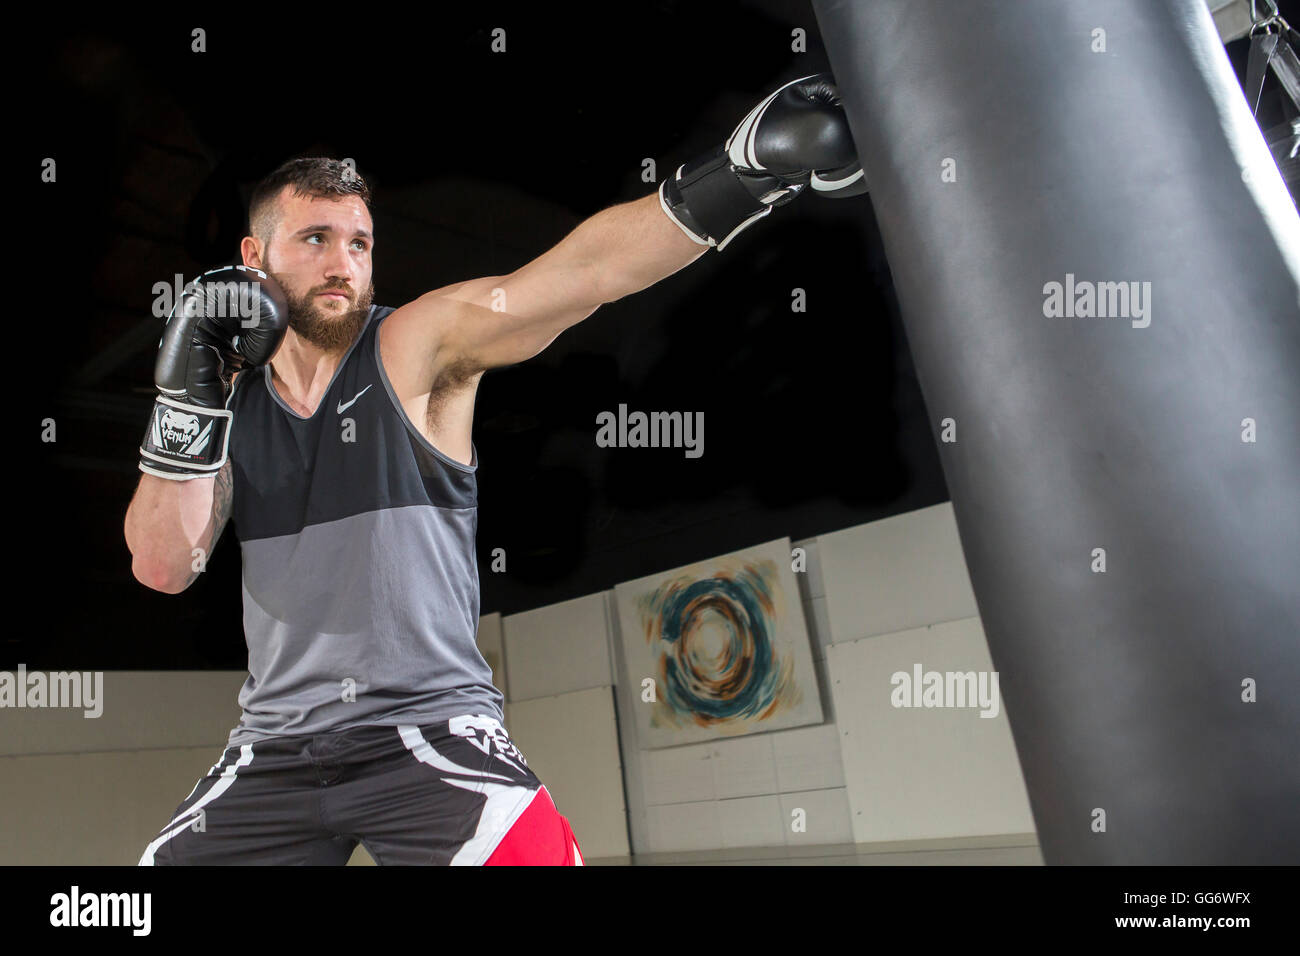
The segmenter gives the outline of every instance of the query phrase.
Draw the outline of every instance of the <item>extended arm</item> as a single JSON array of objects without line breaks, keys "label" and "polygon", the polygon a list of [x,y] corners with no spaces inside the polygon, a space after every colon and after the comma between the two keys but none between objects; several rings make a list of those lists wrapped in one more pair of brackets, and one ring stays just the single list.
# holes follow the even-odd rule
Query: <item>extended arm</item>
[{"label": "extended arm", "polygon": [[553,248],[509,275],[475,279],[429,293],[413,304],[411,320],[442,326],[428,329],[429,336],[439,332],[437,344],[444,361],[484,369],[519,363],[540,353],[563,331],[588,317],[601,305],[645,289],[697,259],[708,247],[692,241],[663,211],[656,194],[611,207],[585,220]]},{"label": "extended arm", "polygon": [[866,189],[835,86],[824,73],[787,83],[752,109],[722,146],[678,167],[653,195],[606,209],[583,222],[551,250],[512,273],[466,281],[431,292],[395,312],[382,331],[410,377],[414,395],[428,390],[445,374],[461,379],[489,368],[521,362],[543,351],[560,333],[591,315],[602,305],[641,290],[678,271],[711,248],[723,249],[736,235],[810,187],[823,195],[854,196]]}]

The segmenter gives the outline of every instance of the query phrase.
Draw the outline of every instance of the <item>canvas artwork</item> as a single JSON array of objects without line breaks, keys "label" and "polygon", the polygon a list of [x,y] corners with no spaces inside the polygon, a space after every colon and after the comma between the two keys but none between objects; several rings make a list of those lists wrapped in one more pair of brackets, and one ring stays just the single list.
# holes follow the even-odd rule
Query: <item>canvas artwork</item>
[{"label": "canvas artwork", "polygon": [[[790,539],[783,539],[621,584],[615,588],[627,685],[632,690],[641,746],[651,749],[823,722],[823,715],[806,624],[791,559]],[[647,685],[653,688],[654,700],[649,702]]]}]

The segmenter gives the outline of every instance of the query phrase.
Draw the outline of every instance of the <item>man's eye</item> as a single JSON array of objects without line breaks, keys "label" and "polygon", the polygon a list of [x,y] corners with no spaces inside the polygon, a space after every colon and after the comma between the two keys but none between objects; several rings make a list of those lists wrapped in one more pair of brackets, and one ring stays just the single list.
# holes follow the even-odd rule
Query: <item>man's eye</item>
[{"label": "man's eye", "polygon": [[311,240],[319,238],[323,238],[323,234],[317,233],[318,234],[313,234],[307,237],[307,241],[311,242]]},{"label": "man's eye", "polygon": [[361,251],[363,251],[368,248],[368,247],[365,241],[359,239],[354,241],[359,247]]}]

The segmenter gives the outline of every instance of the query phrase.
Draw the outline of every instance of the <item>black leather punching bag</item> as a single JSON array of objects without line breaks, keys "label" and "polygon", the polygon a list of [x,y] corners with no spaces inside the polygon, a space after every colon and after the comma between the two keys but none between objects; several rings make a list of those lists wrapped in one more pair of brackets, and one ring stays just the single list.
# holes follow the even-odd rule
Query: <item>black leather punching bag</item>
[{"label": "black leather punching bag", "polygon": [[812,0],[867,179],[948,482],[963,546],[1048,864],[1296,864],[1300,853],[1300,220],[1248,109],[1203,0],[959,0]]}]

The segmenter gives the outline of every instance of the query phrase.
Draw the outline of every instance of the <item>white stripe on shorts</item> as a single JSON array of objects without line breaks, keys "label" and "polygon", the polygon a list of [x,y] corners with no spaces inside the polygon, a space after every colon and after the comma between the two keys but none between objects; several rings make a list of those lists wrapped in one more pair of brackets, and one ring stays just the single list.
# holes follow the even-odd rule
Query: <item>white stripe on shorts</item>
[{"label": "white stripe on shorts", "polygon": [[205,806],[226,791],[234,782],[237,770],[250,764],[253,758],[252,744],[242,745],[240,759],[233,765],[226,767],[221,777],[205,795],[191,807],[176,817],[164,827],[164,831],[152,842],[148,845],[137,866],[153,866],[156,851],[165,843],[193,824],[196,818],[195,814]]},{"label": "white stripe on shorts", "polygon": [[440,771],[457,773],[483,778],[476,782],[445,777],[441,781],[461,788],[483,794],[487,797],[474,834],[453,856],[450,865],[483,865],[539,791],[528,787],[488,782],[487,778],[509,781],[511,777],[486,771],[476,771],[459,765],[440,753],[425,739],[416,726],[398,726],[399,734],[405,745],[418,760]]}]

